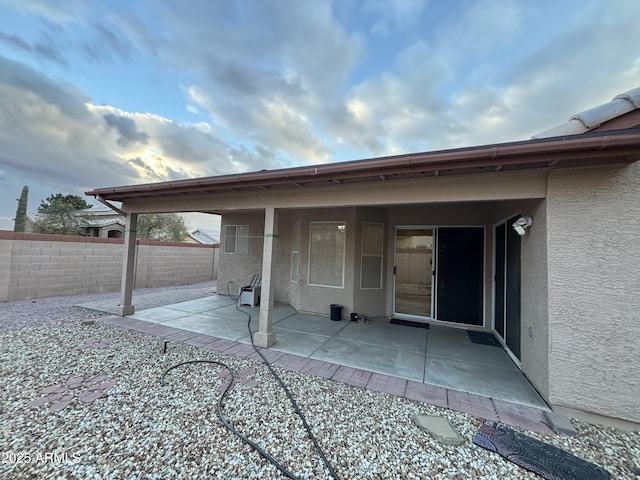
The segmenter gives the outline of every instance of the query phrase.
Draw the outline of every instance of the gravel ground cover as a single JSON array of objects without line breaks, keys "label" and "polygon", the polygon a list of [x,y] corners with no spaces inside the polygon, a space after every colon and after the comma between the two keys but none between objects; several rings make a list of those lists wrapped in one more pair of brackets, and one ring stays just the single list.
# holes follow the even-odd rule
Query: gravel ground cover
[{"label": "gravel ground cover", "polygon": [[[0,479],[33,478],[109,479],[284,478],[280,472],[226,429],[216,415],[216,404],[228,376],[223,368],[207,364],[193,364],[170,371],[163,387],[159,379],[167,368],[179,362],[205,358],[227,363],[238,375],[223,407],[229,422],[269,452],[299,478],[322,479],[330,477],[283,392],[260,362],[169,341],[165,354],[160,338],[100,323],[98,313],[69,306],[79,301],[61,297],[29,303],[15,302],[0,304]],[[292,390],[330,461],[342,479],[533,479],[539,477],[470,442],[483,420],[472,416],[275,367]],[[640,434],[573,421],[579,435],[547,437],[528,432],[524,433],[555,445],[609,470],[614,478],[638,478],[633,470],[640,465]],[[465,440],[461,446],[442,445],[412,423],[413,413],[446,415]]]}]

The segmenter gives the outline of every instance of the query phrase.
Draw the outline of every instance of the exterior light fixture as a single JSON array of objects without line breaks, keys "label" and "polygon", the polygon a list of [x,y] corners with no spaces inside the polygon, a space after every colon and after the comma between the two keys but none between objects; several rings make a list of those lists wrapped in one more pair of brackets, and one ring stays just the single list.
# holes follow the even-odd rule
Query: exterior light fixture
[{"label": "exterior light fixture", "polygon": [[512,226],[518,235],[522,236],[526,234],[526,230],[532,225],[532,216],[520,216],[512,225]]}]

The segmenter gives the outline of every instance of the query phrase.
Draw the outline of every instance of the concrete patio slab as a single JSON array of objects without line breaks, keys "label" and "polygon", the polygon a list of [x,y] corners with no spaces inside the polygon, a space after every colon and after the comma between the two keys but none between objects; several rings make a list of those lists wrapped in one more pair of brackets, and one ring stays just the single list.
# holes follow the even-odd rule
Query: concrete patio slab
[{"label": "concrete patio slab", "polygon": [[[320,376],[441,406],[469,412],[487,419],[531,423],[539,429],[547,428],[544,419],[526,419],[525,414],[503,406],[515,404],[526,410],[548,410],[547,406],[502,348],[471,343],[465,330],[432,324],[429,330],[389,324],[387,319],[374,319],[369,323],[330,320],[329,316],[298,313],[288,304],[276,303],[273,308],[276,345],[260,351],[272,361],[281,359],[298,364],[302,370]],[[197,345],[209,350],[243,352],[251,358],[258,358],[256,352],[246,347],[251,343],[247,328],[248,312],[251,316],[252,332],[258,329],[259,307],[242,306],[238,311],[233,299],[223,295],[208,295],[203,298],[168,304],[171,295],[155,298],[162,306],[140,311],[130,317],[112,317],[104,321],[168,339]],[[502,417],[493,402],[501,400]]]},{"label": "concrete patio slab", "polygon": [[368,323],[348,322],[350,323],[335,336],[342,340],[381,346],[387,348],[395,348],[424,354],[427,346],[427,334],[428,330],[408,327],[390,324],[389,320],[375,318]]},{"label": "concrete patio slab", "polygon": [[230,305],[234,305],[234,302],[230,299],[222,297],[216,298],[218,296],[212,296],[178,303],[167,306],[167,307],[184,312],[200,313],[226,307]]},{"label": "concrete patio slab", "polygon": [[287,329],[280,328],[276,326],[274,330],[276,334],[276,344],[269,348],[279,351],[309,357],[315,352],[331,338],[330,336],[299,332]]},{"label": "concrete patio slab", "polygon": [[503,348],[494,346],[472,343],[469,339],[467,332],[463,329],[451,328],[436,325],[430,327],[427,355],[442,357],[468,362],[517,370],[517,366],[513,363],[506,352]]},{"label": "concrete patio slab", "polygon": [[162,323],[166,321],[171,321],[190,316],[191,312],[186,312],[167,307],[156,307],[136,312],[130,317],[137,319],[157,323]]},{"label": "concrete patio slab", "polygon": [[457,390],[466,391],[485,396],[494,397],[539,408],[548,408],[544,402],[522,374],[517,370],[511,368],[495,367],[488,368],[482,364],[461,361],[454,359],[427,355],[424,381],[433,384]]},{"label": "concrete patio slab", "polygon": [[162,322],[163,325],[184,329],[225,339],[237,341],[242,338],[248,336],[248,331],[246,322],[238,319],[215,319],[211,316],[204,314],[194,314],[186,318],[183,317]]},{"label": "concrete patio slab", "polygon": [[344,321],[332,321],[329,317],[300,313],[296,315],[294,310],[293,314],[275,323],[273,327],[280,330],[285,329],[298,332],[328,336],[333,336],[349,325]]},{"label": "concrete patio slab", "polygon": [[348,341],[336,338],[331,338],[310,357],[356,368],[361,368],[373,372],[386,374],[412,380],[423,381],[424,371],[424,355],[419,353]]}]

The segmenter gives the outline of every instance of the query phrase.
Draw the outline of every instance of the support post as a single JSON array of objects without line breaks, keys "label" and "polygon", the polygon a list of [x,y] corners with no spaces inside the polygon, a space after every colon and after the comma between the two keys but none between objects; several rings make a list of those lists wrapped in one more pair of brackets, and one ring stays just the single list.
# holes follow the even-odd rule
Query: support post
[{"label": "support post", "polygon": [[135,262],[136,250],[136,239],[138,214],[134,213],[128,213],[126,219],[125,233],[124,240],[124,246],[125,250],[123,262],[123,268],[121,281],[120,300],[118,307],[118,315],[123,316],[134,314],[135,308],[132,302],[132,293],[134,285]]},{"label": "support post", "polygon": [[277,233],[278,229],[278,211],[272,207],[266,207],[265,211],[262,276],[259,327],[257,332],[254,335],[254,343],[258,346],[266,348],[274,344],[276,340],[275,333],[273,329],[274,290],[274,271]]}]

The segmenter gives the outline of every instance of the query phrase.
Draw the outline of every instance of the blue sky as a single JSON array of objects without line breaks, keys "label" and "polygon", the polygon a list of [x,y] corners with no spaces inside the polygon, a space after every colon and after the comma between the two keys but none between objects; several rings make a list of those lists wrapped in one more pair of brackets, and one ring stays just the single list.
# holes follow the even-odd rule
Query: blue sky
[{"label": "blue sky", "polygon": [[611,100],[615,95],[640,85],[640,4],[635,0],[393,0],[192,0],[186,1],[0,0],[0,218],[13,218],[22,185],[30,186],[29,211],[35,211],[41,199],[55,192],[78,194],[93,188],[278,168],[526,139],[536,133],[566,121],[573,114]]}]

